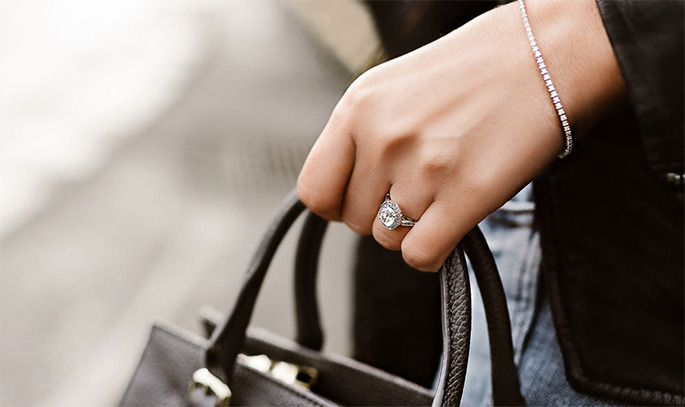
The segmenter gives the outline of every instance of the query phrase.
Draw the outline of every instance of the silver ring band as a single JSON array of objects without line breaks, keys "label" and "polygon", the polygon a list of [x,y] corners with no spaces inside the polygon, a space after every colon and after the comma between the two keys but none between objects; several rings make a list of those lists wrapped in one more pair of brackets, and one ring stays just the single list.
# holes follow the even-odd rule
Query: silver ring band
[{"label": "silver ring band", "polygon": [[401,221],[401,226],[412,227],[416,224],[416,221],[408,217],[403,215]]},{"label": "silver ring band", "polygon": [[398,204],[390,199],[390,193],[387,193],[384,201],[381,205],[378,214],[378,218],[381,222],[381,224],[389,230],[393,230],[400,226],[413,227],[417,221],[403,214]]}]

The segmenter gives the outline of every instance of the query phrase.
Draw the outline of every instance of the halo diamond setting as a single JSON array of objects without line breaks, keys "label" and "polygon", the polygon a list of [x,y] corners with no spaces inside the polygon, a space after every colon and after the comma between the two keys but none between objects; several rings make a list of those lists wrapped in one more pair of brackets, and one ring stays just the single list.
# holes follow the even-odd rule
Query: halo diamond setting
[{"label": "halo diamond setting", "polygon": [[387,229],[392,230],[396,229],[402,222],[402,213],[399,207],[394,201],[386,200],[381,204],[378,216],[381,222]]}]

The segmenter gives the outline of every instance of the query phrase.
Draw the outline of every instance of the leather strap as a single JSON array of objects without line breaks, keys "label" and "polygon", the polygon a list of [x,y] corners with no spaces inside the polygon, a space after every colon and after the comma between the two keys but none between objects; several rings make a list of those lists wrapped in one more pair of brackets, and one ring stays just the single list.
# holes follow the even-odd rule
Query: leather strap
[{"label": "leather strap", "polygon": [[316,286],[318,265],[323,239],[328,223],[310,211],[306,217],[299,239],[295,260],[295,275],[294,282],[296,318],[296,341],[301,345],[316,351],[321,351],[323,344],[323,332],[320,321],[318,301],[316,294]]},{"label": "leather strap", "polygon": [[305,207],[300,201],[297,195],[294,191],[289,195],[268,227],[253,256],[235,302],[232,309],[224,320],[214,331],[209,340],[209,345],[205,357],[206,366],[216,375],[229,385],[237,356],[244,343],[246,330],[252,315],[257,296],[261,287],[264,277],[277,248],[287,232]]},{"label": "leather strap", "polygon": [[[278,245],[299,214],[305,209],[294,192],[289,197],[268,229],[251,262],[245,280],[232,310],[222,324],[213,333],[206,356],[206,365],[225,381],[230,382],[235,360],[243,344],[247,327],[264,277]],[[443,329],[443,361],[437,390],[433,405],[459,405],[463,388],[470,336],[470,291],[463,253],[457,247],[441,270]],[[476,268],[491,268],[482,273],[483,278],[476,277],[477,281],[500,286],[485,290],[492,296],[501,295],[502,301],[486,308],[488,323],[497,325],[489,331],[492,337],[497,337],[496,346],[491,342],[491,351],[497,354],[493,358],[493,394],[496,405],[521,405],[526,404],[519,391],[518,376],[514,363],[509,322],[503,290],[491,255],[482,235],[473,237],[472,231],[464,240],[473,240],[472,244],[466,246],[473,250],[472,257],[487,257],[481,262],[471,260]],[[305,225],[306,236],[301,238],[297,261],[300,284],[296,290],[298,297],[303,296],[296,306],[310,309],[302,317],[298,316],[298,337],[312,348],[321,347],[322,338],[315,296],[316,264],[326,222],[309,216]],[[310,254],[309,260],[302,257],[306,251]],[[501,373],[495,378],[495,370]]]},{"label": "leather strap", "polygon": [[[505,294],[493,256],[481,231],[476,226],[462,241],[463,248],[470,260],[483,301],[487,323],[491,360],[492,387],[493,403],[497,406],[524,405],[525,401],[520,391],[520,384],[513,351],[511,329]],[[327,222],[311,212],[307,216],[300,238],[296,259],[296,271],[295,286],[298,344],[320,351],[322,344],[322,331],[318,310],[315,285],[320,249]],[[456,287],[462,282],[441,282],[443,299],[464,299],[462,303],[470,305],[465,313],[469,316],[468,326],[469,330],[462,334],[470,341],[470,326],[471,304],[470,293],[445,292],[445,287]],[[452,273],[441,273],[442,278],[451,277],[466,274],[465,286],[468,286],[468,273],[459,269]],[[461,254],[455,252],[448,260],[450,268],[459,268],[465,262],[453,262],[453,257]],[[459,380],[452,379],[452,383],[464,383],[464,377]],[[450,352],[444,345],[443,353],[447,354],[449,359]],[[454,370],[465,372],[466,361],[462,368]],[[456,364],[461,364],[461,360],[451,360]],[[468,343],[464,355],[468,355]],[[309,344],[317,344],[315,348]],[[460,395],[463,389],[458,389]]]},{"label": "leather strap", "polygon": [[471,324],[471,301],[468,270],[462,249],[458,246],[448,258],[440,271],[440,278],[442,305],[442,337],[443,351],[438,384],[433,402],[433,407],[446,406],[459,406],[463,391],[469,352]]},{"label": "leather strap", "polygon": [[514,355],[511,328],[505,293],[495,262],[494,258],[480,229],[476,227],[468,233],[462,244],[470,260],[483,302],[487,324],[490,350],[493,403],[497,406],[516,406],[525,404],[525,400],[521,394],[518,370],[514,362]]}]

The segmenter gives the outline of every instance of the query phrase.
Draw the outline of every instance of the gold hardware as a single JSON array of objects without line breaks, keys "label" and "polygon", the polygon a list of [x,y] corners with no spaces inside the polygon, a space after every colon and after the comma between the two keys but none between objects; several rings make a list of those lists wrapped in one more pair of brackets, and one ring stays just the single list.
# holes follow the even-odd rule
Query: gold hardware
[{"label": "gold hardware", "polygon": [[245,365],[251,368],[270,375],[278,380],[291,385],[297,385],[302,387],[308,389],[315,383],[318,376],[318,372],[315,368],[307,366],[303,366],[281,361],[273,360],[263,354],[251,356],[240,354],[238,357],[242,360]]},{"label": "gold hardware", "polygon": [[216,405],[218,407],[228,407],[230,402],[231,392],[228,386],[215,376],[206,368],[201,368],[194,372],[189,387],[189,394],[197,388],[201,388],[205,395],[209,395],[210,391],[217,398]]},{"label": "gold hardware", "polygon": [[663,178],[664,178],[666,182],[676,186],[682,186],[685,180],[685,174],[681,174],[669,172],[669,173],[664,174]]}]

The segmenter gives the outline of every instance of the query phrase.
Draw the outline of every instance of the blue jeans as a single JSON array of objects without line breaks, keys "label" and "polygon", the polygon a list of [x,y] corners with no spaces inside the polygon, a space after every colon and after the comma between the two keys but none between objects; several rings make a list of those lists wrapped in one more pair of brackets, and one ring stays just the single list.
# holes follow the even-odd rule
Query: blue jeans
[{"label": "blue jeans", "polygon": [[[510,201],[483,221],[480,226],[496,259],[506,294],[511,321],[515,360],[518,366],[523,394],[529,405],[613,405],[609,402],[578,393],[571,388],[566,380],[561,352],[555,335],[550,306],[539,275],[541,252],[539,242],[539,234],[533,227],[535,205],[532,199],[532,186],[528,185]],[[464,394],[461,404],[469,406],[480,406],[491,405],[490,364],[487,331],[482,301],[472,276],[473,312],[472,338]]]}]

